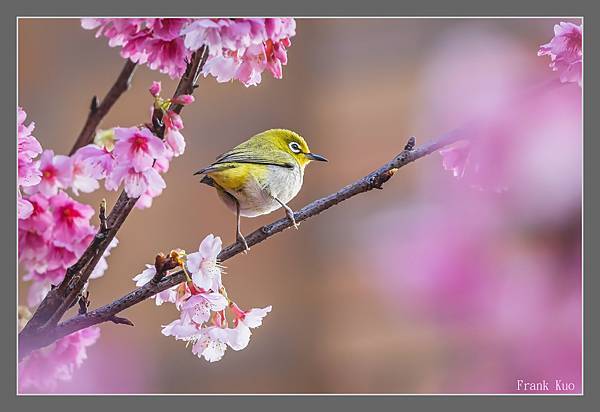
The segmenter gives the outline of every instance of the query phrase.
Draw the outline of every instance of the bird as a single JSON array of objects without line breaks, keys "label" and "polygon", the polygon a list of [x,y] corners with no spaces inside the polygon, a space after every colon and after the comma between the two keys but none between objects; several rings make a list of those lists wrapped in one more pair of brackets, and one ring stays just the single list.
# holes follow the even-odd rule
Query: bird
[{"label": "bird", "polygon": [[293,210],[287,205],[298,193],[303,185],[304,169],[312,161],[328,162],[325,157],[311,152],[304,138],[297,133],[286,129],[270,129],[255,135],[228,151],[217,157],[213,163],[197,171],[193,175],[203,175],[200,182],[216,189],[218,196],[236,215],[236,241],[241,243],[246,253],[249,249],[247,242],[241,232],[240,221],[242,216],[250,218],[270,213],[282,207],[296,229],[298,229]]}]

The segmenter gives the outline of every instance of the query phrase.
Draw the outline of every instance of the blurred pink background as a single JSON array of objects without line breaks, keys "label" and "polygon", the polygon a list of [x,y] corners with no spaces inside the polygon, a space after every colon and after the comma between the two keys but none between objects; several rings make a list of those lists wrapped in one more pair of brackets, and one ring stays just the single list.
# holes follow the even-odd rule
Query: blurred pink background
[{"label": "blurred pink background", "polygon": [[[402,169],[382,190],[359,196],[253,248],[250,253],[227,261],[226,290],[244,307],[274,306],[243,352],[228,351],[221,362],[210,364],[195,357],[183,343],[161,335],[159,327],[177,317],[176,308],[145,302],[123,313],[137,326],[102,325],[102,338],[88,350],[88,359],[71,382],[60,384],[58,392],[80,393],[516,393],[518,379],[573,382],[578,393],[581,389],[581,90],[575,83],[532,94],[531,88],[554,79],[548,59],[535,56],[539,45],[551,40],[554,19],[297,19],[297,34],[292,40],[282,81],[265,74],[261,85],[247,88],[238,83],[219,84],[212,78],[201,79],[195,103],[183,111],[188,148],[166,175],[167,188],[150,209],[134,211],[117,237],[121,244],[112,251],[106,275],[90,284],[92,307],[100,306],[134,289],[132,280],[157,253],[178,247],[193,251],[208,232],[221,236],[226,245],[234,241],[235,218],[192,173],[229,148],[256,133],[274,127],[290,128],[305,136],[314,152],[325,155],[330,162],[308,166],[303,189],[290,206],[296,209],[368,173],[397,154],[412,134],[421,143],[483,115],[492,117],[483,127],[482,169],[460,180],[442,168],[442,157],[436,153]],[[124,63],[117,50],[80,27],[77,19],[20,19],[19,24],[19,103],[37,125],[34,134],[44,147],[66,155],[83,124],[92,95],[104,96]],[[151,102],[147,89],[152,80],[161,80],[167,96],[177,83],[145,66],[137,69],[132,87],[117,103],[100,127],[129,126],[147,121]],[[246,233],[284,215],[282,211],[241,222]],[[113,203],[117,193],[101,190],[79,198],[95,206],[103,196]],[[20,303],[26,300],[27,283],[20,282]],[[526,95],[507,107],[500,102]]]}]

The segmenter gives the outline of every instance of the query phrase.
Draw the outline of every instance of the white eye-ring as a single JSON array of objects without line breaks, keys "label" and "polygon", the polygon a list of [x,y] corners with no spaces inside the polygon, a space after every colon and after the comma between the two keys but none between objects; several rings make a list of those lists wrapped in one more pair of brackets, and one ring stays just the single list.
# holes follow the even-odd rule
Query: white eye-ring
[{"label": "white eye-ring", "polygon": [[290,144],[289,142],[289,147],[292,151],[293,152],[297,154],[301,153],[302,150],[301,149],[297,142],[291,142]]}]

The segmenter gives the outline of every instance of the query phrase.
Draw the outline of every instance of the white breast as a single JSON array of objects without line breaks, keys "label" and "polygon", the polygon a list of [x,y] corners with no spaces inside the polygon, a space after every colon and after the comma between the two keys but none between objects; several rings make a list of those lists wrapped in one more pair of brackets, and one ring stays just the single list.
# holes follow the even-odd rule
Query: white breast
[{"label": "white breast", "polygon": [[303,170],[298,165],[292,169],[275,166],[269,166],[271,176],[269,180],[273,182],[270,186],[271,194],[286,204],[298,194],[303,182]]},{"label": "white breast", "polygon": [[247,184],[243,191],[236,193],[236,197],[240,203],[242,216],[252,217],[269,213],[281,207],[279,203],[272,198],[275,197],[286,204],[296,196],[302,186],[303,180],[303,171],[301,167],[297,166],[291,169],[277,166],[268,166],[269,170],[268,184],[263,188],[255,181]]}]

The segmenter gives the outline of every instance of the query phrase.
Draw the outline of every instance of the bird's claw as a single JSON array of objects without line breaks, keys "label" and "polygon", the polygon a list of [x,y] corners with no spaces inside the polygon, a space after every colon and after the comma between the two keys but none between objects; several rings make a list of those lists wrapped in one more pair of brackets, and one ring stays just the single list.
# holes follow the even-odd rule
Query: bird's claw
[{"label": "bird's claw", "polygon": [[245,238],[240,234],[239,233],[236,240],[242,244],[244,248],[243,253],[246,254],[247,254],[250,249]]},{"label": "bird's claw", "polygon": [[297,230],[299,229],[299,223],[296,222],[295,218],[293,213],[287,213],[287,217],[289,218],[292,223],[294,228]]}]

